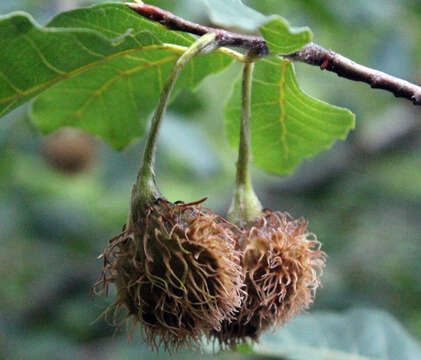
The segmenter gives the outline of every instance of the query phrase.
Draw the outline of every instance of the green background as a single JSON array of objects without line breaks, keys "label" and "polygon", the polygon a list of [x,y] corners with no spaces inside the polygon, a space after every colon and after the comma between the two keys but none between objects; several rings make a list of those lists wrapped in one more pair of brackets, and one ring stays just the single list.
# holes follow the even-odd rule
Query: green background
[{"label": "green background", "polygon": [[[89,290],[102,266],[96,259],[108,240],[118,233],[127,216],[130,188],[136,174],[143,142],[139,140],[122,152],[116,152],[96,138],[94,159],[86,171],[71,176],[55,170],[46,160],[45,150],[49,140],[41,136],[26,116],[28,109],[24,106],[0,119],[0,359],[107,359],[148,358],[139,340],[128,345],[124,332],[116,332],[102,320],[93,323],[111,299],[89,297]],[[310,221],[310,229],[317,234],[329,256],[323,283],[311,312],[334,311],[339,314],[356,307],[381,309],[391,314],[417,339],[421,339],[421,165],[420,110],[406,101],[308,66],[297,64],[296,71],[301,87],[311,95],[333,104],[351,109],[356,115],[356,128],[346,142],[338,141],[333,148],[305,161],[291,177],[275,177],[257,170],[253,173],[256,189],[265,207],[287,211],[297,217],[303,216]],[[172,106],[165,121],[158,154],[158,180],[163,193],[171,200],[193,201],[208,196],[207,205],[223,215],[228,207],[233,189],[235,153],[224,136],[223,107],[241,67],[237,63],[221,74],[208,78],[195,93],[183,92]],[[255,0],[246,3],[267,14],[278,13],[297,26],[310,26],[317,42],[357,61],[421,84],[421,5],[416,0],[360,1]],[[82,1],[1,0],[0,14],[16,10],[27,10],[43,25],[58,12],[88,4]],[[194,6],[191,0],[173,1],[149,1],[191,19],[207,23],[203,6]]]}]

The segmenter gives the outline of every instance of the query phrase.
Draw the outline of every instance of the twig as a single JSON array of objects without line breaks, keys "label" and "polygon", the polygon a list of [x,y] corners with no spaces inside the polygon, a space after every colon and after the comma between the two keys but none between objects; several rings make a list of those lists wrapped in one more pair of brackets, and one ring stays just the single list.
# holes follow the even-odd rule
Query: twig
[{"label": "twig", "polygon": [[148,19],[159,23],[165,26],[169,29],[174,30],[181,31],[201,36],[207,33],[215,33],[217,42],[219,46],[230,46],[242,48],[254,51],[257,56],[267,55],[269,52],[266,42],[261,37],[257,36],[234,33],[223,29],[219,29],[205,26],[186,20],[158,7],[146,4],[126,3],[127,7],[128,6],[141,15]]},{"label": "twig", "polygon": [[321,69],[333,72],[339,76],[350,80],[363,82],[368,84],[373,88],[382,89],[391,92],[397,97],[405,98],[411,100],[416,105],[421,105],[421,87],[406,81],[377,70],[361,65],[331,50],[327,50],[317,44],[311,43],[302,49],[294,54],[285,56],[285,57],[294,61],[299,61],[311,65],[320,66]]},{"label": "twig", "polygon": [[[350,80],[363,82],[368,84],[373,88],[382,89],[392,93],[397,97],[405,98],[411,101],[416,105],[421,105],[421,87],[409,82],[368,67],[358,64],[347,58],[330,50],[327,50],[317,44],[311,43],[299,51],[290,55],[283,56],[293,61],[297,61],[305,63],[309,65],[318,66],[322,69],[335,73],[339,76]],[[265,56],[269,54],[269,49],[264,39],[259,36],[248,35],[236,33],[217,28],[209,27],[194,23],[181,18],[175,15],[170,12],[157,7],[145,4],[127,3],[128,6],[139,14],[150,20],[158,22],[170,29],[189,33],[201,36],[207,33],[211,32],[216,34],[216,39],[219,46],[229,46],[241,48],[250,51],[257,56]]]}]

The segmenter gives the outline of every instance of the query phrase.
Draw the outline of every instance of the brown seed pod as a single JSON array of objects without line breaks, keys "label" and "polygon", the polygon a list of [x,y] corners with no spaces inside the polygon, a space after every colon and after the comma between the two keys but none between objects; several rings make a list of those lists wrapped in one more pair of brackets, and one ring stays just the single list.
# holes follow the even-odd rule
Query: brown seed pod
[{"label": "brown seed pod", "polygon": [[257,342],[261,333],[283,324],[302,310],[308,308],[313,301],[317,289],[320,284],[319,278],[325,263],[326,256],[320,249],[321,245],[314,235],[306,230],[308,223],[303,220],[296,220],[286,213],[266,211],[264,215],[243,228],[242,232],[238,234],[238,241],[242,251],[242,257],[241,261],[245,278],[246,290],[246,296],[234,322],[224,321],[221,331],[212,331],[212,337],[218,341],[223,348],[233,348],[238,344],[249,340]]},{"label": "brown seed pod", "polygon": [[117,298],[109,310],[127,309],[127,318],[141,323],[144,337],[148,345],[158,350],[161,345],[168,350],[176,350],[185,346],[199,345],[203,334],[208,332],[212,329],[219,330],[223,319],[232,320],[236,310],[241,304],[243,293],[242,271],[239,265],[239,252],[234,249],[233,226],[212,212],[201,208],[196,204],[171,203],[160,199],[146,209],[145,216],[139,218],[129,229],[110,241],[103,254],[104,260],[104,270],[102,278],[97,282],[96,287],[105,288],[112,283],[117,287]]}]

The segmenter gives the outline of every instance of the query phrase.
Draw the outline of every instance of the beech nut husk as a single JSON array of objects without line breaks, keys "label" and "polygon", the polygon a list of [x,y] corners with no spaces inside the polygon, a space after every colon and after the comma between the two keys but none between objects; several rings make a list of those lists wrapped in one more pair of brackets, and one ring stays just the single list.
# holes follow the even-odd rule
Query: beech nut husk
[{"label": "beech nut husk", "polygon": [[126,320],[132,320],[134,325],[139,322],[144,339],[150,347],[158,350],[161,346],[172,351],[182,348],[200,345],[202,336],[212,330],[219,331],[223,320],[232,321],[244,295],[242,288],[243,283],[239,252],[235,248],[235,239],[232,225],[209,210],[203,209],[195,204],[171,203],[163,199],[159,199],[143,210],[144,216],[139,217],[132,226],[110,241],[103,254],[104,262],[104,270],[102,276],[96,285],[96,289],[105,290],[110,284],[114,284],[117,290],[117,298],[107,311],[126,309]]},{"label": "beech nut husk", "polygon": [[326,255],[321,250],[321,245],[314,234],[307,231],[307,221],[294,219],[287,213],[266,210],[264,215],[244,226],[241,232],[237,233],[238,245],[242,250],[241,261],[245,282],[246,295],[234,322],[223,321],[221,331],[212,331],[211,337],[217,340],[222,348],[233,348],[238,344],[248,341],[257,342],[261,334],[269,329],[279,327],[302,310],[308,308],[313,301],[316,291],[320,284],[320,276],[325,263]]}]

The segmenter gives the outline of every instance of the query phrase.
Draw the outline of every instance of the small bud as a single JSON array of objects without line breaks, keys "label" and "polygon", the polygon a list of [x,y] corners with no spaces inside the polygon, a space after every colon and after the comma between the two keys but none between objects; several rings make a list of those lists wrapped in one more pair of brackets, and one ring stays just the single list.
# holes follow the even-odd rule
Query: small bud
[{"label": "small bud", "polygon": [[117,288],[117,299],[111,307],[117,310],[123,306],[128,310],[127,318],[141,323],[144,336],[148,345],[156,349],[163,345],[165,349],[176,350],[182,347],[200,344],[202,335],[213,329],[220,330],[222,319],[233,320],[236,309],[241,305],[243,294],[241,289],[243,285],[239,254],[234,248],[235,241],[233,231],[234,227],[210,211],[206,211],[195,205],[179,203],[175,204],[160,199],[146,209],[145,216],[140,218],[126,231],[112,240],[104,251],[105,267],[103,277],[96,285],[106,287],[112,282]]},{"label": "small bud", "polygon": [[286,213],[266,211],[263,216],[245,226],[238,236],[239,245],[242,251],[242,264],[245,280],[247,294],[235,322],[224,321],[222,325],[222,331],[212,331],[212,337],[218,340],[221,346],[231,348],[247,340],[257,341],[261,333],[283,324],[303,309],[308,308],[313,301],[317,289],[320,284],[319,278],[325,263],[325,255],[320,249],[321,245],[314,235],[306,230],[308,223],[303,220],[296,220]]}]

